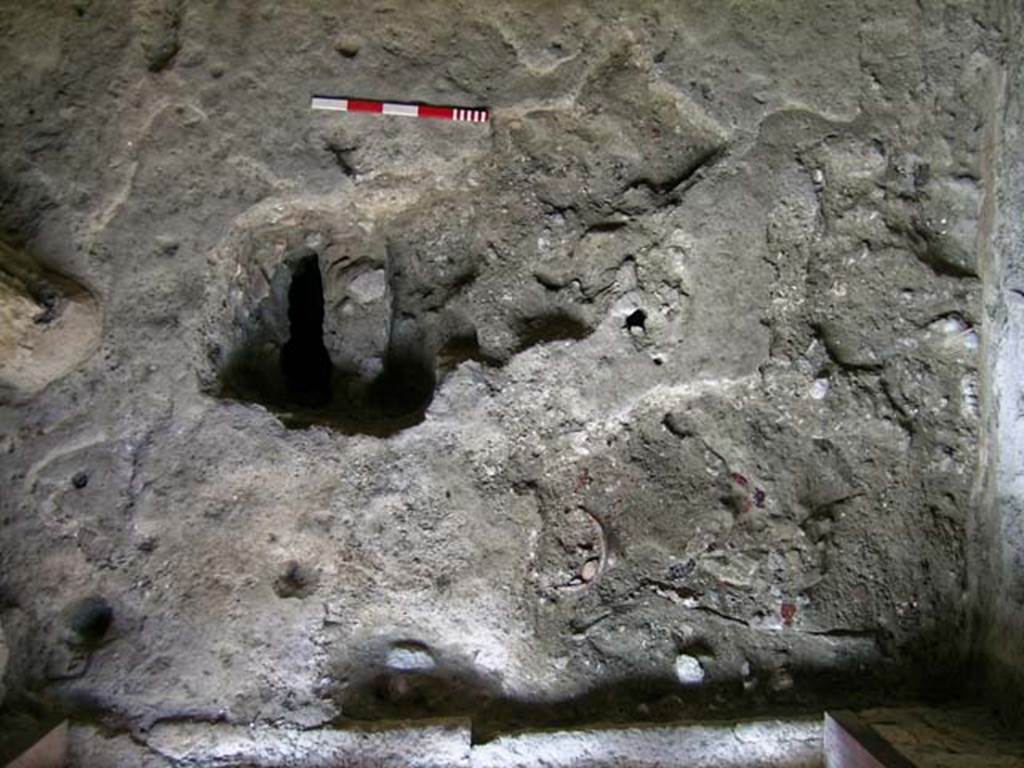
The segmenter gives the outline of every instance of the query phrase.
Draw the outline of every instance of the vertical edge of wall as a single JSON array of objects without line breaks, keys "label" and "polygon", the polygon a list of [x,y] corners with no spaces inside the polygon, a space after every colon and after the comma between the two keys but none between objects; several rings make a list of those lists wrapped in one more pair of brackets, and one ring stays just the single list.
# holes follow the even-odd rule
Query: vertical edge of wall
[{"label": "vertical edge of wall", "polygon": [[1019,42],[1024,31],[1024,11],[1017,0],[997,0],[998,20],[1004,43],[1002,59],[993,68],[993,97],[985,121],[981,168],[985,193],[979,219],[979,255],[983,270],[985,326],[982,369],[983,414],[981,426],[978,482],[969,533],[968,594],[971,622],[968,642],[978,673],[979,692],[998,707],[1005,721],[1024,724],[1024,419],[1021,414],[1024,403],[1024,173],[1024,50]]}]

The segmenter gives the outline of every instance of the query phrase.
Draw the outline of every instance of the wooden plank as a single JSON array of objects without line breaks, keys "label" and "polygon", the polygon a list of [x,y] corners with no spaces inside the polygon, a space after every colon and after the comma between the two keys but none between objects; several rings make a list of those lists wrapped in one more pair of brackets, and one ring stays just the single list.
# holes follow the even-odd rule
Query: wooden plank
[{"label": "wooden plank", "polygon": [[826,768],[916,768],[915,764],[889,744],[878,732],[851,712],[845,710],[825,713],[824,742]]},{"label": "wooden plank", "polygon": [[45,735],[42,739],[13,761],[8,764],[7,768],[63,768],[66,763],[66,757],[68,742],[68,722],[64,721]]}]

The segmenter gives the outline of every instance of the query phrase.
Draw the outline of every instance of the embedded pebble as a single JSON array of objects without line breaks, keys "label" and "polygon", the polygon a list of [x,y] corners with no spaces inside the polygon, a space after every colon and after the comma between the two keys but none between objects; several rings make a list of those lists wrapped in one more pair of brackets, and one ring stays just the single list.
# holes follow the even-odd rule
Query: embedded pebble
[{"label": "embedded pebble", "polygon": [[818,378],[811,384],[809,392],[811,398],[817,400],[821,400],[825,398],[830,388],[830,383],[828,378]]},{"label": "embedded pebble", "polygon": [[335,50],[342,56],[346,58],[354,58],[359,52],[362,46],[362,42],[359,37],[352,35],[346,35],[338,40],[335,46]]},{"label": "embedded pebble", "polygon": [[956,316],[949,316],[936,321],[930,327],[935,330],[946,334],[951,335],[963,332],[968,328],[967,324],[960,318]]},{"label": "embedded pebble", "polygon": [[420,672],[429,671],[435,668],[436,663],[432,655],[424,646],[414,643],[395,644],[388,652],[385,663],[387,667],[395,671],[412,672]]},{"label": "embedded pebble", "polygon": [[696,657],[685,654],[681,654],[676,657],[675,664],[675,673],[680,683],[688,686],[699,685],[704,682],[705,672],[700,662]]},{"label": "embedded pebble", "polygon": [[945,344],[961,345],[967,350],[973,352],[978,349],[980,342],[977,331],[961,317],[952,315],[932,322],[928,327],[931,332],[945,337]]},{"label": "embedded pebble", "polygon": [[388,289],[385,270],[372,270],[363,273],[354,278],[348,286],[348,292],[359,304],[366,304],[376,301],[384,297]]}]

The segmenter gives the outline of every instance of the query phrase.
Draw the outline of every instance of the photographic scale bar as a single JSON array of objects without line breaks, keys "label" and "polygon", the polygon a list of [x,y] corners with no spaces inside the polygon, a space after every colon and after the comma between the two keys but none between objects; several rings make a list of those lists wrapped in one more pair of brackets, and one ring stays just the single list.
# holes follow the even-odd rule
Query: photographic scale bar
[{"label": "photographic scale bar", "polygon": [[310,108],[318,110],[373,113],[431,119],[436,119],[461,122],[484,123],[490,119],[489,109],[483,108],[469,108],[415,104],[319,96],[313,96]]}]

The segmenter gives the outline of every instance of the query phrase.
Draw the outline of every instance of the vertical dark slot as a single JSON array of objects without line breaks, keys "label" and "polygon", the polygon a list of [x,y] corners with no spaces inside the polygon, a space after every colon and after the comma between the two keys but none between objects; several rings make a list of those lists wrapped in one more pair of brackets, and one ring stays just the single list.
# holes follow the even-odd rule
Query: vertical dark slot
[{"label": "vertical dark slot", "polygon": [[312,407],[325,405],[330,401],[332,367],[330,358],[323,341],[324,302],[322,279],[316,255],[310,255],[298,262],[294,270],[288,294],[288,315],[290,327],[290,337],[281,349],[280,366],[290,396],[298,405]]}]

